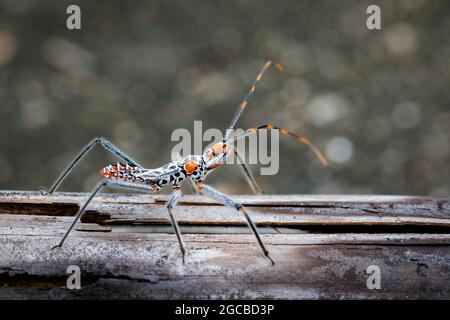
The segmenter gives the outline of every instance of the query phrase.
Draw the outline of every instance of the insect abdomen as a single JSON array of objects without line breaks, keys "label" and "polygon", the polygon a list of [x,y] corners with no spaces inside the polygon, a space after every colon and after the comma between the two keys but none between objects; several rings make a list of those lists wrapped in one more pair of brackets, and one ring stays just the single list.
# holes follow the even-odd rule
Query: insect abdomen
[{"label": "insect abdomen", "polygon": [[136,182],[144,182],[135,174],[142,170],[141,168],[133,166],[126,164],[117,163],[116,165],[109,165],[103,168],[100,172],[102,176],[108,179],[113,179],[129,181]]}]

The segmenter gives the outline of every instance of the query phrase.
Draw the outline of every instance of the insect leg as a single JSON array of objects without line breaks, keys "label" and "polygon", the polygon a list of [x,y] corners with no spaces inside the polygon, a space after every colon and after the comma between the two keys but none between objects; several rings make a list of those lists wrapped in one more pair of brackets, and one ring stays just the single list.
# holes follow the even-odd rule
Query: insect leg
[{"label": "insect leg", "polygon": [[240,166],[244,175],[254,194],[259,195],[264,194],[264,192],[259,185],[247,164],[245,163],[245,159],[243,159],[237,149],[238,148],[234,148],[234,151],[236,155],[238,163]]},{"label": "insect leg", "polygon": [[87,207],[92,200],[98,193],[103,187],[109,187],[141,191],[146,192],[151,192],[152,188],[151,186],[133,183],[121,182],[122,181],[104,179],[99,183],[97,185],[93,190],[88,198],[78,211],[73,221],[68,229],[60,241],[59,244],[51,248],[53,250],[54,248],[61,247],[69,234],[75,225],[77,221],[78,221],[85,211]]},{"label": "insect leg", "polygon": [[82,148],[80,152],[72,159],[60,175],[52,185],[49,190],[41,190],[47,194],[51,194],[55,191],[65,178],[83,157],[91,151],[95,145],[100,144],[104,148],[120,158],[132,166],[141,167],[136,161],[127,155],[122,151],[110,142],[104,138],[100,137],[101,138],[95,138]]},{"label": "insect leg", "polygon": [[[237,149],[238,148],[234,148],[234,152],[236,153],[237,159],[244,174],[248,183],[252,189],[253,193],[256,195],[261,195],[265,193],[263,189],[260,187],[250,169],[246,163],[245,163]],[[272,229],[276,232],[281,234],[280,230],[274,226],[272,225],[265,225],[268,227]]]},{"label": "insect leg", "polygon": [[184,244],[178,224],[175,218],[172,213],[172,210],[176,205],[182,194],[180,189],[175,189],[171,197],[167,203],[166,206],[167,207],[171,222],[173,228],[176,234],[180,247],[180,249],[182,254],[183,264],[185,261],[185,254],[186,252]]},{"label": "insect leg", "polygon": [[265,256],[270,260],[272,264],[275,264],[269,255],[269,253],[262,241],[259,233],[255,225],[250,217],[247,212],[247,211],[243,205],[233,200],[226,195],[216,190],[209,185],[203,184],[202,193],[215,200],[225,205],[236,209],[237,211],[242,213],[246,219],[246,221],[250,227],[256,238]]}]

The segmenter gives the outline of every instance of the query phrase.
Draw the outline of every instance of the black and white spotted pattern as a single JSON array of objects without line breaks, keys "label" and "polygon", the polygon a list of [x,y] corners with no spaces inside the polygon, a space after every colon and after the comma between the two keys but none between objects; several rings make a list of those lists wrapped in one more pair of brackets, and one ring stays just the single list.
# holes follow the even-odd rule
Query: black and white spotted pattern
[{"label": "black and white spotted pattern", "polygon": [[[205,175],[206,170],[202,156],[190,155],[177,161],[171,162],[161,167],[154,169],[147,169],[120,163],[113,165],[109,165],[102,170],[102,175],[109,179],[114,179],[129,182],[151,185],[154,193],[160,190],[170,183],[174,189],[179,189],[181,184],[186,178],[190,178],[196,183],[201,182]],[[185,168],[187,163],[195,164],[196,169],[188,173]]]}]

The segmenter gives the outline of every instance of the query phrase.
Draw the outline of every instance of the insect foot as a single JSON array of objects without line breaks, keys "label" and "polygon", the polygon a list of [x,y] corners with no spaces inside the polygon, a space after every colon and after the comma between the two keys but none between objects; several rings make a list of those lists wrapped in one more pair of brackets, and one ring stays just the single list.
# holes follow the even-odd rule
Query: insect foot
[{"label": "insect foot", "polygon": [[45,196],[50,194],[49,189],[45,187],[40,186],[42,187],[39,188],[40,194],[41,192],[41,195]]},{"label": "insect foot", "polygon": [[58,245],[52,246],[50,250],[52,251],[53,250],[57,248],[61,248],[61,246],[59,243]]}]

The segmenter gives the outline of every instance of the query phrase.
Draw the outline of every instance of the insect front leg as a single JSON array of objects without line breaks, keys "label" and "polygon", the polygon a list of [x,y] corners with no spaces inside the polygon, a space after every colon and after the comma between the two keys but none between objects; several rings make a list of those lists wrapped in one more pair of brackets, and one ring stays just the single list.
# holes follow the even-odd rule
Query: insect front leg
[{"label": "insect front leg", "polygon": [[247,164],[245,163],[245,159],[242,158],[237,148],[233,148],[236,155],[236,158],[248,183],[252,190],[254,194],[259,195],[264,194],[264,192],[257,182],[255,178]]},{"label": "insect front leg", "polygon": [[235,201],[226,195],[216,190],[207,184],[202,184],[202,193],[219,202],[227,206],[231,207],[235,209],[239,212],[243,214],[246,219],[246,221],[254,234],[258,242],[261,249],[266,257],[270,260],[272,264],[275,264],[269,255],[269,253],[261,239],[260,235],[255,225],[242,204]]},{"label": "insect front leg", "polygon": [[176,205],[178,201],[181,197],[182,193],[179,187],[174,187],[174,191],[171,197],[167,203],[166,206],[167,209],[169,214],[171,223],[173,228],[175,232],[180,246],[180,251],[181,249],[183,264],[185,261],[185,255],[186,251],[179,227],[177,222],[175,218],[172,213],[172,210]]},{"label": "insect front leg", "polygon": [[82,158],[92,150],[95,145],[100,144],[103,148],[117,156],[121,159],[126,162],[130,165],[141,168],[141,165],[139,164],[132,158],[127,155],[117,147],[103,137],[98,137],[91,140],[88,144],[83,147],[80,151],[69,163],[60,175],[48,190],[42,189],[43,193],[52,194],[58,187],[66,177]]}]

